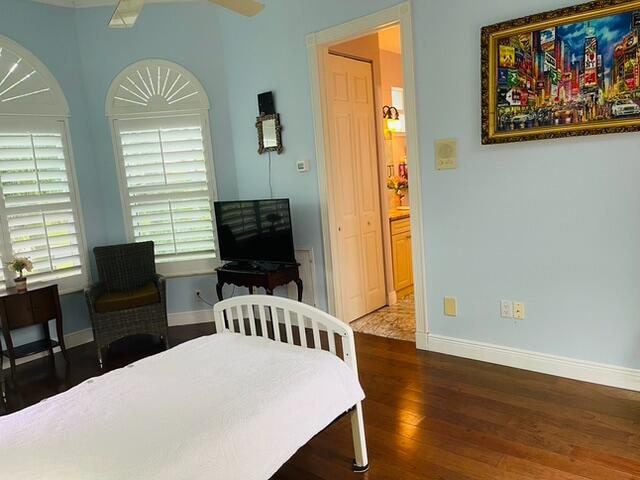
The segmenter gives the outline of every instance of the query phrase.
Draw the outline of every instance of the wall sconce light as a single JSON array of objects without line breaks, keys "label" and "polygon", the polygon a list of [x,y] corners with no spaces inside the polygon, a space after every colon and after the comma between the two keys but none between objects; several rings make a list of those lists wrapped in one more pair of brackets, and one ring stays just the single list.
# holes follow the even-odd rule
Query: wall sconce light
[{"label": "wall sconce light", "polygon": [[398,131],[400,127],[399,117],[399,113],[396,107],[386,105],[382,107],[383,115],[383,119],[385,120],[385,124],[386,130],[393,131]]}]

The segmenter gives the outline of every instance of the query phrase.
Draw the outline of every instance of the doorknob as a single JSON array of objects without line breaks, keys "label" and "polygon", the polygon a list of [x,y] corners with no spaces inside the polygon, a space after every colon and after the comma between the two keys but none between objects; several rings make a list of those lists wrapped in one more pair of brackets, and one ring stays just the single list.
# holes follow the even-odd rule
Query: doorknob
[{"label": "doorknob", "polygon": [[341,226],[338,226],[338,231],[341,232]]}]

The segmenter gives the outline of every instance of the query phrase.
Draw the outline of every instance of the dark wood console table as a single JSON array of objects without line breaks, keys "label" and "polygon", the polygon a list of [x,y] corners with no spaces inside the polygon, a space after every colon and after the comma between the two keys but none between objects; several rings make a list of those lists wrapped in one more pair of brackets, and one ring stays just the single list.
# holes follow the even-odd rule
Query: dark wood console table
[{"label": "dark wood console table", "polygon": [[297,285],[298,301],[302,302],[303,286],[299,273],[299,264],[293,264],[281,265],[277,267],[262,268],[259,266],[248,266],[234,265],[232,262],[216,269],[217,275],[217,283],[216,287],[217,295],[219,300],[223,300],[222,288],[225,283],[239,286],[248,287],[253,295],[254,288],[261,287],[265,289],[268,295],[272,295],[274,289],[278,286],[287,284],[293,281]]},{"label": "dark wood console table", "polygon": [[[3,356],[8,357],[11,365],[11,379],[14,380],[16,359],[48,350],[53,359],[53,349],[59,345],[67,364],[68,358],[64,342],[62,317],[57,284],[44,287],[31,289],[25,292],[19,293],[14,289],[7,289],[6,294],[0,296],[0,323],[7,351],[3,352],[0,347],[0,370],[2,370]],[[10,331],[40,324],[45,338],[27,344],[14,347]],[[57,341],[52,339],[49,330],[49,322],[53,318],[56,323]]]}]

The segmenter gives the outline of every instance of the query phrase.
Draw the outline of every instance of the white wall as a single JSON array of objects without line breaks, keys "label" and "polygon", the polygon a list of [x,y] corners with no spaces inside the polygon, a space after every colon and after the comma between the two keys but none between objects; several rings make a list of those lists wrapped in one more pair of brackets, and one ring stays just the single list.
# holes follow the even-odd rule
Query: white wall
[{"label": "white wall", "polygon": [[[479,33],[483,25],[568,5],[566,1],[493,0],[489,9],[485,3],[471,0],[412,1],[420,144],[423,168],[424,206],[428,285],[428,316],[432,333],[640,369],[640,192],[636,180],[640,175],[640,137],[636,134],[602,136],[484,147],[480,145]],[[270,0],[263,14],[250,21],[228,14],[221,15],[232,127],[240,196],[255,196],[267,193],[266,160],[255,155],[255,92],[273,89],[284,126],[285,155],[274,158],[274,193],[292,198],[297,241],[315,246],[319,293],[325,297],[320,238],[320,222],[315,164],[309,174],[295,174],[294,161],[305,158],[314,159],[314,147],[304,35],[377,10],[396,2],[373,1],[300,1]],[[433,139],[458,137],[460,169],[437,173],[433,167]],[[499,317],[500,298],[519,300],[526,303],[527,320],[517,323]],[[459,317],[450,319],[442,314],[442,299],[446,294],[458,297]]]}]

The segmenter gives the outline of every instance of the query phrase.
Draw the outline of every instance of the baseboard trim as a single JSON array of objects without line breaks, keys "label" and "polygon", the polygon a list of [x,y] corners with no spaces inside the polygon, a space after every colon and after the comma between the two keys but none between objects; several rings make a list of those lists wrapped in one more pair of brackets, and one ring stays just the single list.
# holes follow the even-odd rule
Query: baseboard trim
[{"label": "baseboard trim", "polygon": [[203,309],[205,310],[188,311],[184,312],[170,313],[168,315],[168,326],[179,326],[203,323],[212,323],[214,319],[213,314],[213,309]]},{"label": "baseboard trim", "polygon": [[[179,326],[213,322],[213,312],[211,308],[207,310],[202,310],[172,313],[168,314],[168,322],[169,326]],[[65,344],[67,348],[71,348],[85,344],[93,341],[93,335],[91,327],[77,331],[69,333],[64,336],[65,340]],[[48,356],[48,352],[40,352],[29,356],[22,358],[16,360],[16,366]],[[4,361],[3,367],[5,370],[10,368],[9,361]],[[60,347],[55,347],[54,353],[60,352]]]},{"label": "baseboard trim", "polygon": [[462,339],[422,333],[417,335],[417,347],[425,346],[429,351],[457,356],[556,376],[592,383],[636,391],[640,391],[640,370],[536,352]]}]

